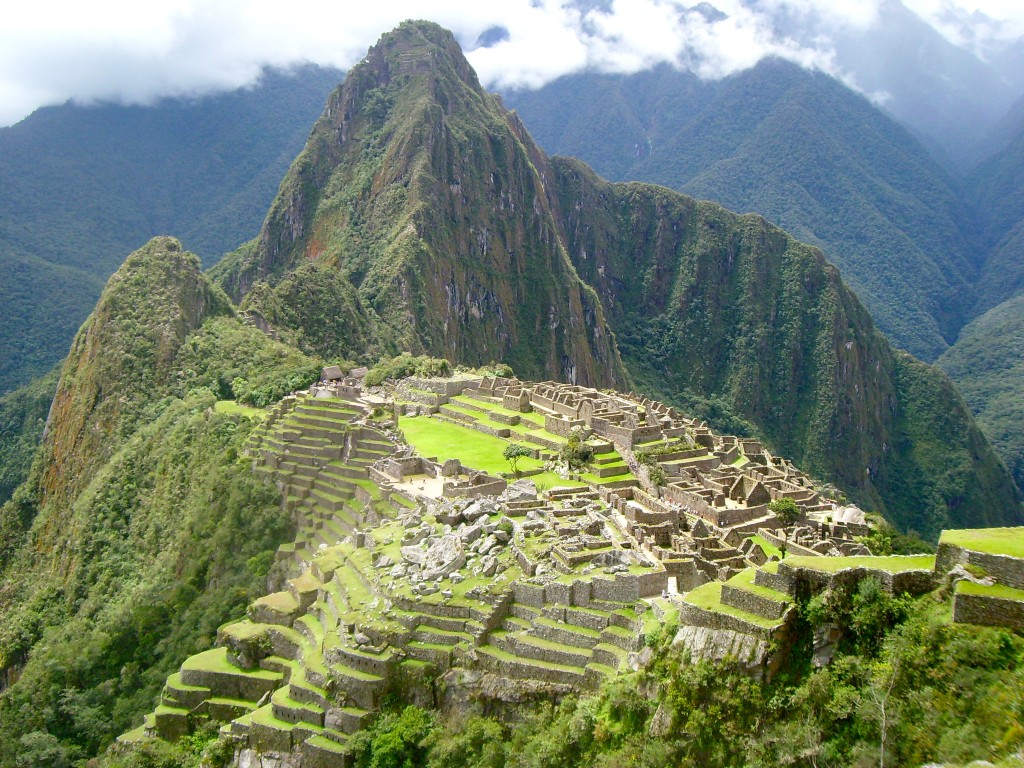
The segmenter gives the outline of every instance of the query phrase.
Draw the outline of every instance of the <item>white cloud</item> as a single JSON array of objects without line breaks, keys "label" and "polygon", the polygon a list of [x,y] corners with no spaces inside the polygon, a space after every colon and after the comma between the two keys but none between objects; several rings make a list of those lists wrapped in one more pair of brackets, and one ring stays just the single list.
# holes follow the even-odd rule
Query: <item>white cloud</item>
[{"label": "white cloud", "polygon": [[[562,74],[587,68],[628,73],[667,61],[709,78],[721,77],[751,66],[771,54],[837,74],[828,33],[841,28],[865,29],[875,22],[880,0],[717,0],[713,4],[727,16],[723,20],[692,10],[699,0],[617,0],[580,7],[571,0],[505,0],[500,3],[481,3],[476,0],[382,0],[357,6],[332,0],[302,0],[289,4],[264,0],[93,0],[42,0],[6,7],[0,31],[0,125],[19,120],[36,107],[72,99],[83,103],[100,99],[142,104],[164,96],[195,94],[234,88],[254,81],[263,66],[286,66],[309,61],[348,69],[378,37],[405,19],[427,17],[453,30],[459,39],[471,43],[486,29],[500,25],[509,31],[507,38],[491,47],[469,51],[468,57],[484,83],[493,87],[537,87]],[[1011,0],[987,0],[988,11],[998,18],[1024,20],[1024,3]],[[912,0],[934,24],[943,23],[939,11],[954,0]],[[779,32],[787,23],[819,30],[810,42],[799,43]],[[964,8],[969,0],[955,0]]]}]

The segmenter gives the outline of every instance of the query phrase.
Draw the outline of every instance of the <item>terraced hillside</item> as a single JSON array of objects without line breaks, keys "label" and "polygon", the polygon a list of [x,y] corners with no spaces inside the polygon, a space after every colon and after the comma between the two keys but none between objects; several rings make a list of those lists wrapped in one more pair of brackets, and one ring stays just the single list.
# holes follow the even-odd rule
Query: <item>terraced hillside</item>
[{"label": "terraced hillside", "polygon": [[[868,531],[855,515],[818,494],[806,477],[755,442],[724,437],[656,402],[548,382],[531,384],[512,379],[464,377],[452,379],[413,379],[367,394],[356,379],[325,382],[284,399],[263,415],[247,447],[255,473],[282,489],[282,507],[296,521],[296,539],[279,548],[268,594],[250,604],[247,617],[219,628],[216,647],[188,658],[167,681],[156,710],[121,741],[179,738],[209,720],[241,751],[301,757],[301,766],[347,766],[349,740],[395,700],[441,708],[456,691],[485,702],[495,711],[593,689],[639,659],[646,636],[678,618],[678,638],[697,657],[737,656],[759,675],[774,673],[800,598],[838,583],[874,575],[890,591],[920,593],[935,584],[934,558],[873,558],[855,541],[852,533]],[[793,499],[802,523],[783,530],[767,502]],[[516,443],[532,446],[516,473],[501,473],[504,447]],[[568,446],[586,446],[590,463],[575,468],[562,462]],[[779,562],[773,542],[798,554]]]}]

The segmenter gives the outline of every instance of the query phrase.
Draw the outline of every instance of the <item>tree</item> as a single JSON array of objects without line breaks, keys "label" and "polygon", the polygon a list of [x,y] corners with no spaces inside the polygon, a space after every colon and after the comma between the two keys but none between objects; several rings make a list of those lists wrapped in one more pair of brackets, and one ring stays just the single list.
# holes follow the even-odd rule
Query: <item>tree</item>
[{"label": "tree", "polygon": [[503,450],[503,458],[509,462],[511,470],[517,477],[519,476],[518,461],[522,458],[530,457],[534,454],[531,449],[523,445],[515,443],[511,443]]},{"label": "tree", "polygon": [[777,516],[783,527],[789,527],[796,523],[800,516],[800,510],[795,501],[790,498],[781,498],[768,503],[769,510]]}]

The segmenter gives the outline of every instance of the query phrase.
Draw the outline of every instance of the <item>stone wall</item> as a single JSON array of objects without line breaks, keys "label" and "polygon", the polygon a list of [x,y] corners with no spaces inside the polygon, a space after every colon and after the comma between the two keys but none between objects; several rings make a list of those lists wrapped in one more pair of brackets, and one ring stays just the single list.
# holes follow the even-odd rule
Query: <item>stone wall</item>
[{"label": "stone wall", "polygon": [[950,544],[943,543],[938,546],[935,568],[937,573],[948,573],[956,564],[971,565],[981,568],[997,582],[1013,588],[1024,589],[1024,559],[1003,555],[983,553]]},{"label": "stone wall", "polygon": [[481,380],[464,379],[424,379],[412,378],[409,383],[415,388],[448,396],[453,396],[461,394],[466,388],[479,388],[481,385]]},{"label": "stone wall", "polygon": [[562,438],[568,438],[573,428],[578,426],[585,427],[584,421],[567,418],[561,418],[551,415],[545,415],[544,422],[545,430]]},{"label": "stone wall", "polygon": [[442,494],[447,498],[483,496],[494,496],[499,495],[506,490],[508,484],[506,480],[499,478],[491,478],[483,482],[475,484],[458,485],[454,483],[445,482]]},{"label": "stone wall", "polygon": [[736,588],[723,583],[721,596],[721,600],[725,604],[768,619],[778,619],[782,617],[787,607],[785,603],[769,599],[749,590]]},{"label": "stone wall", "polygon": [[982,595],[968,594],[957,592],[954,597],[953,612],[953,622],[981,625],[1005,627],[1016,630],[1024,630],[1024,601]]}]

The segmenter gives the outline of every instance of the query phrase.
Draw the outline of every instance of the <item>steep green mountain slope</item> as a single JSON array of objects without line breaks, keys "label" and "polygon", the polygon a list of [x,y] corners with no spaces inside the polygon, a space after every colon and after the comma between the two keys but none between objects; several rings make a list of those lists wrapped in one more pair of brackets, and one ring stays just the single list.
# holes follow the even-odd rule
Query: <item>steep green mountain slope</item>
[{"label": "steep green mountain slope", "polygon": [[1019,295],[998,305],[971,323],[963,330],[957,343],[938,360],[938,365],[955,380],[978,421],[994,445],[1004,456],[1018,484],[1024,487],[1024,295]]},{"label": "steep green mountain slope", "polygon": [[[880,328],[896,343],[924,360],[933,360],[954,340],[973,304],[973,283],[979,266],[973,222],[955,184],[911,135],[864,99],[831,78],[776,60],[770,60],[718,83],[700,84],[694,76],[668,69],[626,77],[583,75],[565,78],[535,92],[509,94],[508,99],[548,152],[578,156],[612,180],[634,179],[662,184],[698,197],[714,200],[733,210],[758,212],[809,243],[819,245],[868,307]],[[605,111],[610,120],[594,118]]]},{"label": "steep green mountain slope", "polygon": [[57,383],[58,368],[48,374],[0,398],[0,504],[8,500],[13,492],[26,478],[42,435]]},{"label": "steep green mountain slope", "polygon": [[470,363],[504,360],[525,376],[551,377],[593,385],[623,384],[626,379],[599,301],[574,273],[544,192],[546,161],[519,122],[482,88],[451,34],[433,25],[406,24],[374,46],[332,96],[307,145],[287,175],[257,240],[224,260],[215,271],[230,294],[238,301],[262,282],[279,291],[287,274],[300,281],[299,265],[309,261],[336,269],[355,289],[347,313],[366,313],[373,331],[389,345]]},{"label": "steep green mountain slope", "polygon": [[209,263],[248,238],[258,228],[280,180],[341,74],[334,70],[306,67],[291,74],[268,71],[256,87],[194,100],[169,100],[150,107],[96,106],[65,106],[41,109],[17,125],[0,129],[0,267],[6,278],[0,286],[0,300],[7,309],[0,317],[0,393],[47,371],[61,356],[122,256],[154,236],[173,231]]},{"label": "steep green mountain slope", "polygon": [[238,322],[226,297],[200,271],[200,261],[171,238],[158,238],[130,256],[110,281],[95,310],[79,332],[61,372],[50,425],[28,479],[0,512],[0,765],[55,765],[97,752],[149,705],[163,679],[187,654],[210,646],[218,626],[263,592],[274,549],[289,532],[290,522],[280,515],[278,492],[257,482],[238,453],[253,425],[248,419],[215,410],[216,398],[233,395],[232,388],[266,392],[275,398],[316,378],[321,364]]},{"label": "steep green mountain slope", "polygon": [[817,249],[808,247],[754,215],[741,216],[654,186],[605,183],[578,161],[555,159],[553,165],[570,253],[582,278],[592,285],[603,302],[629,370],[644,389],[713,414],[717,402],[764,433],[770,443],[819,476],[832,479],[867,503],[880,508],[901,525],[931,536],[952,520],[988,525],[1000,519],[1021,520],[1021,497],[1004,467],[975,425],[952,384],[939,372],[892,348],[874,327],[868,314]]}]

